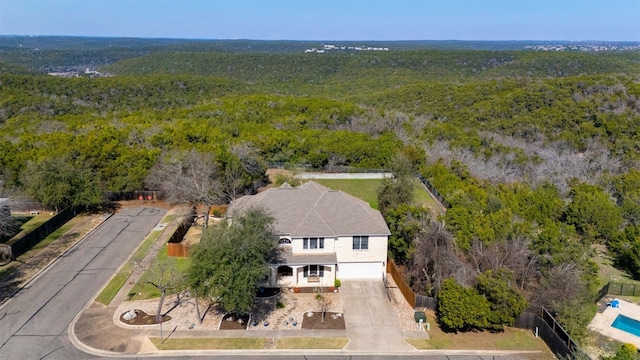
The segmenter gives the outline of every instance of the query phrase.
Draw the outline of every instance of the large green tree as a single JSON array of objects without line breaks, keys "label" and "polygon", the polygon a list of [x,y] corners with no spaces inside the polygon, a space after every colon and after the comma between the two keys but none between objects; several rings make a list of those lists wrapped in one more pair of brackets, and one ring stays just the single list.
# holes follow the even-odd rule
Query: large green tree
[{"label": "large green tree", "polygon": [[610,195],[605,192],[601,187],[585,184],[578,184],[572,188],[570,195],[572,200],[568,205],[565,214],[567,223],[575,225],[578,230],[589,240],[594,241],[606,241],[612,239],[615,234],[619,229],[623,221],[621,210],[615,205]]},{"label": "large green tree", "polygon": [[477,282],[476,287],[477,291],[489,301],[491,310],[491,314],[489,318],[490,323],[497,329],[501,329],[503,325],[507,325],[512,326],[517,318],[527,305],[527,301],[517,288],[513,273],[509,270],[502,268],[495,271],[489,270],[479,275],[476,279]]},{"label": "large green tree", "polygon": [[99,205],[103,202],[103,194],[94,172],[90,169],[84,167],[68,158],[50,158],[38,162],[30,163],[22,173],[21,181],[27,194],[47,208],[53,208],[57,210],[70,206],[80,206],[89,207]]},{"label": "large green tree", "polygon": [[269,273],[269,263],[277,260],[278,254],[278,246],[277,237],[272,229],[273,217],[264,210],[259,208],[251,208],[241,213],[232,215],[229,219],[207,229],[204,234],[200,243],[193,248],[191,255],[192,261],[188,271],[188,284],[198,295],[211,297],[225,312],[238,314],[247,313],[252,309],[254,300],[260,284]]}]

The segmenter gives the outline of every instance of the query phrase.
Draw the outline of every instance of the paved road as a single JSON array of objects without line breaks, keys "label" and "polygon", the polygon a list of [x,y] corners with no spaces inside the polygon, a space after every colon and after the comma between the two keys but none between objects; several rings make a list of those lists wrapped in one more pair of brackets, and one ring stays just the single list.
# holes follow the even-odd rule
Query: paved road
[{"label": "paved road", "polygon": [[157,208],[143,207],[135,207],[122,209],[66,253],[46,271],[37,277],[3,306],[0,310],[0,359],[85,359],[91,357],[74,348],[67,339],[67,329],[73,319],[145,237],[160,221],[166,210]]}]

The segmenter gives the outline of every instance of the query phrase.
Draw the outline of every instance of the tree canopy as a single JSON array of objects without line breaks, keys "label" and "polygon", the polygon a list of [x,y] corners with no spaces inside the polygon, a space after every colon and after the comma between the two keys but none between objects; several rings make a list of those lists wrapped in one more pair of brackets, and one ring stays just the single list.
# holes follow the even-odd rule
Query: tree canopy
[{"label": "tree canopy", "polygon": [[188,272],[188,284],[200,296],[209,296],[225,311],[230,313],[241,314],[249,312],[253,307],[253,301],[257,294],[260,283],[264,281],[269,273],[269,264],[278,259],[278,240],[272,229],[273,218],[264,209],[252,208],[241,214],[235,214],[228,219],[214,226],[209,227],[205,232],[200,243],[193,247],[190,255],[192,260]]}]

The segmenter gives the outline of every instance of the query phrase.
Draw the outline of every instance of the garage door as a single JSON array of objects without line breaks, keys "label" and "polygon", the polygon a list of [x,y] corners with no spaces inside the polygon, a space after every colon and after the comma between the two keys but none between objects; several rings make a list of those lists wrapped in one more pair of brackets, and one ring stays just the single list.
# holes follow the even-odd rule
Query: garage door
[{"label": "garage door", "polygon": [[382,279],[383,275],[383,268],[382,263],[378,262],[373,263],[339,263],[337,277],[340,279]]}]

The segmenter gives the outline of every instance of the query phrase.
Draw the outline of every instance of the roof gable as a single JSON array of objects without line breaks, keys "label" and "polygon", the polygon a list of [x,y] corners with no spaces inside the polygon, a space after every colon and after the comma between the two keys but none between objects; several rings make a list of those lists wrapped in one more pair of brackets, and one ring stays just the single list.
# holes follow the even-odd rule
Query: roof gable
[{"label": "roof gable", "polygon": [[332,190],[313,181],[310,181],[294,188],[287,184],[277,188],[271,188],[259,194],[244,196],[234,201],[230,206],[230,213],[241,211],[253,206],[261,206],[270,211],[275,218],[275,227],[279,233],[298,237],[305,236],[374,235],[389,235],[390,232],[380,212],[372,208],[366,202],[341,191]]}]

